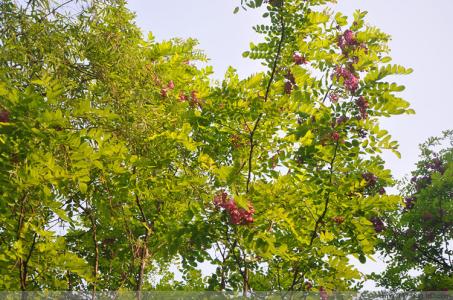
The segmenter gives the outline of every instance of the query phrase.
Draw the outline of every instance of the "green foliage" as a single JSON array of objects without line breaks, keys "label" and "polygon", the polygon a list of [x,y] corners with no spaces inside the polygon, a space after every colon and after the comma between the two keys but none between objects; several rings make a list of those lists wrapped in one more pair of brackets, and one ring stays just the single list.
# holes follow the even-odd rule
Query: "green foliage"
[{"label": "green foliage", "polygon": [[[2,91],[1,106],[9,115],[9,122],[2,124],[1,148],[2,242],[2,289],[70,289],[91,288],[112,290],[141,288],[145,276],[151,269],[150,258],[170,260],[178,250],[165,247],[175,231],[180,225],[181,217],[201,191],[205,179],[196,164],[196,145],[190,138],[189,116],[194,113],[189,103],[179,101],[180,94],[190,95],[192,91],[205,89],[207,73],[185,62],[205,59],[195,48],[194,40],[174,40],[157,43],[152,39],[142,40],[139,29],[132,24],[132,14],[127,11],[122,2],[113,2],[106,6],[94,3],[69,21],[66,15],[55,13],[51,20],[45,7],[36,4],[31,12],[11,3],[2,5],[8,18],[2,19],[1,81]],[[17,36],[17,32],[23,32],[24,39]]]},{"label": "green foliage", "polygon": [[[405,200],[401,205],[399,210],[387,216],[388,229],[384,233],[379,247],[389,259],[389,265],[385,273],[374,276],[382,286],[394,289],[429,291],[451,290],[453,286],[453,267],[452,263],[453,251],[452,247],[453,231],[453,131],[445,131],[442,136],[428,139],[429,140],[420,146],[421,154],[416,170],[412,172],[411,180],[403,183],[402,190]],[[415,276],[413,272],[420,274]]]},{"label": "green foliage", "polygon": [[[256,26],[255,30],[264,36],[264,42],[252,45],[244,56],[262,61],[269,71],[241,79],[231,67],[219,83],[209,82],[210,68],[198,68],[196,63],[207,61],[192,39],[156,42],[151,34],[144,40],[123,0],[77,1],[75,10],[36,1],[29,6],[8,0],[1,3],[0,96],[0,182],[0,289],[42,290],[47,289],[70,290],[243,290],[345,290],[358,288],[355,284],[362,276],[349,262],[349,257],[356,256],[362,263],[375,252],[378,228],[373,220],[397,207],[401,197],[385,194],[384,188],[395,184],[379,155],[385,149],[397,152],[398,144],[377,124],[380,117],[413,112],[406,101],[396,96],[404,87],[386,81],[386,76],[411,73],[409,69],[388,64],[388,36],[376,28],[364,26],[365,12],[355,12],[353,21],[321,7],[327,0],[241,1],[243,8],[266,7],[267,25]],[[215,266],[215,273],[205,277],[196,269],[201,262]],[[176,281],[169,268],[178,266],[184,281]]]}]

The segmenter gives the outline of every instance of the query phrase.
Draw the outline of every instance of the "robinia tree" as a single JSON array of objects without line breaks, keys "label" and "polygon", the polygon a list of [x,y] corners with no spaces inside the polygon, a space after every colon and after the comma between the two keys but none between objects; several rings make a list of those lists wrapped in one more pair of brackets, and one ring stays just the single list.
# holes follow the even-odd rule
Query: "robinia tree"
[{"label": "robinia tree", "polygon": [[429,291],[451,290],[453,286],[453,131],[446,131],[439,137],[433,137],[420,146],[421,154],[416,170],[412,172],[412,178],[403,184],[402,192],[405,197],[400,209],[387,215],[385,219],[387,227],[383,232],[382,239],[379,245],[388,259],[388,268],[384,273],[377,276],[379,284],[390,289]]},{"label": "robinia tree", "polygon": [[[366,12],[355,11],[352,21],[325,6],[334,0],[241,1],[242,8],[263,10],[264,24],[253,28],[265,38],[243,55],[261,61],[268,69],[242,80],[231,67],[220,82],[210,82],[211,67],[198,67],[206,60],[193,39],[156,42],[151,33],[144,38],[122,0],[87,0],[59,2],[43,0],[16,1],[2,0],[0,4],[0,182],[0,290],[151,290],[162,289],[260,291],[325,291],[357,289],[362,276],[349,260],[355,256],[363,263],[375,252],[378,233],[383,230],[382,216],[398,208],[401,197],[386,194],[385,188],[394,184],[390,171],[385,169],[380,154],[385,149],[397,153],[398,144],[379,124],[379,118],[413,113],[406,101],[397,96],[405,87],[386,81],[386,76],[411,73],[410,69],[390,64],[388,35],[364,23]],[[197,269],[202,262],[212,264],[215,271],[207,276]],[[180,282],[173,278],[169,268],[179,267],[184,279]]]}]

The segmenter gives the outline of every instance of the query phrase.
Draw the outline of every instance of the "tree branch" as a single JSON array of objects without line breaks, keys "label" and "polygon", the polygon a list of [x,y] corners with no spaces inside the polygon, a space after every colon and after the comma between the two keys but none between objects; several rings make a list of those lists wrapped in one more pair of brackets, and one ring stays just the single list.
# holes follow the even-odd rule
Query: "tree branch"
[{"label": "tree branch", "polygon": [[93,295],[93,299],[95,299],[95,297],[97,286],[97,280],[99,268],[99,248],[97,236],[97,229],[96,220],[93,214],[93,212],[90,208],[89,217],[91,222],[92,228],[92,238],[95,250],[94,257],[94,265],[93,274],[94,278],[93,291],[92,290]]},{"label": "tree branch", "polygon": [[442,205],[442,196],[440,196],[439,199],[440,216],[440,220],[442,228],[442,236],[444,240],[445,249],[445,253],[447,254],[450,267],[453,267],[452,262],[451,255],[449,249],[449,241],[447,235],[447,225],[443,218],[444,212]]},{"label": "tree branch", "polygon": [[324,103],[328,96],[333,86],[333,83],[331,83],[330,86],[329,86],[327,91],[323,98],[322,103]]},{"label": "tree branch", "polygon": [[53,14],[59,9],[76,0],[69,0],[65,2],[64,2],[61,4],[55,7],[54,9],[50,10],[48,14],[46,14],[45,18],[46,18]]},{"label": "tree branch", "polygon": [[31,245],[27,256],[24,263],[26,268],[26,266],[27,266],[30,259],[34,250],[36,243],[37,233],[34,233],[33,238],[32,244]]},{"label": "tree branch", "polygon": [[[280,14],[281,30],[281,34],[277,49],[277,52],[273,64],[269,81],[266,88],[266,94],[265,92],[264,102],[268,102],[267,101],[269,97],[270,91],[276,72],[281,53],[283,46],[285,35],[285,25],[282,14]],[[251,179],[252,169],[253,151],[255,146],[254,141],[254,136],[261,120],[263,116],[263,113],[260,113],[249,136],[250,149],[249,154],[248,165],[248,172],[246,188],[246,192],[248,193]]]},{"label": "tree branch", "polygon": [[143,244],[141,248],[140,259],[140,266],[139,275],[137,281],[137,287],[138,299],[141,299],[141,292],[143,284],[144,273],[146,264],[147,248],[147,244],[151,228],[149,228],[149,225],[140,202],[140,200],[137,194],[135,194],[135,197],[136,203],[139,209],[142,218],[142,222],[145,224],[146,229],[145,236],[143,240]]},{"label": "tree branch", "polygon": [[[325,202],[324,209],[321,215],[316,222],[315,225],[311,238],[309,246],[311,247],[313,243],[313,242],[317,235],[317,231],[320,224],[323,220],[326,214],[327,214],[331,191],[329,190],[326,197]],[[335,150],[334,149],[334,154],[330,163],[330,165],[329,186],[331,186],[332,182],[334,168],[334,164],[337,154],[338,147],[339,145],[339,141],[336,141]]]},{"label": "tree branch", "polygon": [[[17,241],[21,240],[21,235],[25,217],[25,208],[24,203],[27,196],[27,192],[21,197],[20,202],[20,213],[18,222],[17,231],[16,235]],[[22,291],[25,291],[26,287],[26,272],[25,274],[26,268],[24,271],[24,261],[22,257],[19,257],[18,262],[19,266],[20,287]]]}]

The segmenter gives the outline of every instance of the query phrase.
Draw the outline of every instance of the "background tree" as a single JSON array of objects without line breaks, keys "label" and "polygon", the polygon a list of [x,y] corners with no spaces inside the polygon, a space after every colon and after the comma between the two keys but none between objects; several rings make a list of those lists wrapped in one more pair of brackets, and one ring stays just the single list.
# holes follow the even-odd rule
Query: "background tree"
[{"label": "background tree", "polygon": [[383,232],[380,247],[387,258],[388,268],[383,274],[376,276],[380,285],[392,289],[430,291],[451,290],[453,286],[453,170],[453,131],[444,131],[441,136],[428,139],[424,144],[420,145],[421,154],[416,170],[412,172],[412,179],[403,183],[402,193],[405,198],[398,211],[390,214],[386,217],[387,229]]}]

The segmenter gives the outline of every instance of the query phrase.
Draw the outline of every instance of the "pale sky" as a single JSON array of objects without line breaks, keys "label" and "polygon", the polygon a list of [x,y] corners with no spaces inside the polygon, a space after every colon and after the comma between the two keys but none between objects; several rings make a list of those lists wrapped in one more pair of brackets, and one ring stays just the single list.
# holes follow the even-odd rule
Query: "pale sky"
[{"label": "pale sky", "polygon": [[[382,121],[382,126],[389,131],[400,144],[401,159],[396,158],[392,153],[382,155],[396,178],[400,178],[412,170],[418,156],[418,145],[431,136],[438,135],[445,129],[453,129],[453,89],[453,75],[453,19],[451,15],[453,8],[453,0],[339,0],[334,9],[350,15],[356,9],[369,11],[367,22],[380,28],[394,38],[391,43],[393,62],[414,69],[413,75],[397,77],[397,82],[406,85],[406,91],[401,95],[411,103],[417,114],[408,116],[398,116]],[[254,10],[244,11],[234,15],[233,10],[241,0],[129,0],[129,8],[137,13],[137,24],[145,33],[152,31],[158,40],[176,37],[186,38],[190,37],[198,39],[200,47],[211,60],[209,64],[214,67],[215,78],[222,78],[225,71],[230,65],[237,69],[242,78],[263,69],[259,63],[242,58],[242,52],[248,49],[250,42],[255,42],[259,39],[252,29],[253,25],[262,23],[261,14]],[[370,270],[377,271],[383,268],[383,263],[367,264],[359,269],[366,271]],[[367,288],[373,287],[368,284]]]}]

